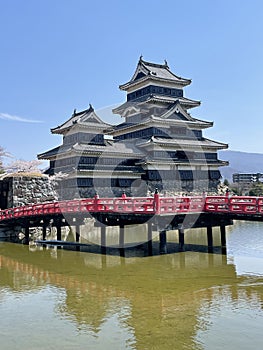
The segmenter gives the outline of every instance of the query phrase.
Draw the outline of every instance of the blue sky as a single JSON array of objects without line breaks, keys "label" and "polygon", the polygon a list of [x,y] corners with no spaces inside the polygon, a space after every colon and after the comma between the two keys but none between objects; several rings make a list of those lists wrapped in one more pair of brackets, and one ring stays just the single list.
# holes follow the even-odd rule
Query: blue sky
[{"label": "blue sky", "polygon": [[[263,5],[262,0],[213,0],[180,0],[132,0],[93,1],[85,0],[0,0],[0,145],[13,154],[15,158],[30,160],[35,159],[36,155],[60,144],[61,138],[50,133],[50,129],[60,124],[70,116],[74,109],[81,110],[87,108],[90,102],[97,111],[125,101],[125,93],[118,89],[119,85],[128,81],[134,72],[140,55],[146,60],[162,63],[166,59],[172,71],[180,76],[192,79],[192,84],[185,89],[185,96],[202,101],[202,106],[191,110],[192,115],[200,119],[214,121],[214,127],[205,131],[205,136],[229,144],[231,150],[263,153],[262,133],[263,119],[262,105],[263,95],[263,23],[262,19]],[[106,121],[119,123],[119,116],[113,117],[109,114]]]}]

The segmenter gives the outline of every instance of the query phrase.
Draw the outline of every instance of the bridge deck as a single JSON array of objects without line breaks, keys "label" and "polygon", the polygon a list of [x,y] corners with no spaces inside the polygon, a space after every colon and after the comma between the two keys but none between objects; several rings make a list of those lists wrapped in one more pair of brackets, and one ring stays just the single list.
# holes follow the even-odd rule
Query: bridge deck
[{"label": "bridge deck", "polygon": [[184,196],[172,197],[163,197],[156,193],[153,197],[127,197],[124,195],[119,198],[100,198],[96,196],[93,198],[68,200],[66,201],[48,202],[39,204],[35,204],[0,210],[0,224],[4,225],[11,221],[13,222],[23,218],[41,217],[43,218],[58,215],[66,215],[80,214],[84,216],[89,213],[92,215],[106,214],[110,214],[114,216],[129,215],[135,215],[140,223],[140,217],[144,217],[156,215],[163,216],[202,213],[221,214],[232,218],[252,220],[263,220],[263,197],[241,196],[196,196],[188,197]]}]

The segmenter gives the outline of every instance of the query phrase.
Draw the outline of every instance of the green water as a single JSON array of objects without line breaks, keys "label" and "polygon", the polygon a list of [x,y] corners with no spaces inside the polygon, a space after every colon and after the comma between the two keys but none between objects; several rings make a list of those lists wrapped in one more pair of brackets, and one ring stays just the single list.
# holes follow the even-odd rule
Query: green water
[{"label": "green water", "polygon": [[[138,258],[129,252],[125,258],[118,255],[118,250],[112,255],[101,255],[96,253],[80,252],[14,244],[0,242],[0,348],[4,350],[59,349],[67,350],[82,349],[179,349],[262,349],[263,335],[263,223],[252,223],[240,222],[227,229],[227,256],[217,253],[209,254],[204,251],[189,251],[164,255],[146,256],[145,251],[136,253]],[[203,244],[204,238],[201,234],[198,239],[196,232],[186,233],[185,240],[195,240],[194,244]]]}]

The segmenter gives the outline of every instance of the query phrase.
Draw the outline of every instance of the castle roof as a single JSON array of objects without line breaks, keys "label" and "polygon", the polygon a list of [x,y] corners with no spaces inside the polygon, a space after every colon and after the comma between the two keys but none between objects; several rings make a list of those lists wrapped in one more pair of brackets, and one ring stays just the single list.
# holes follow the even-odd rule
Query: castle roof
[{"label": "castle roof", "polygon": [[[45,159],[49,159],[56,156],[58,153],[59,155],[60,149],[64,146],[60,146],[56,147],[52,149],[37,155],[37,158],[40,159],[44,160]],[[66,150],[66,151],[69,150],[69,146]]]},{"label": "castle roof", "polygon": [[145,114],[143,118],[140,123],[128,122],[127,121],[113,127],[112,130],[109,130],[109,134],[115,135],[121,134],[124,132],[128,132],[136,130],[141,130],[150,126],[157,125],[161,127],[179,126],[183,127],[202,129],[208,128],[213,126],[213,122],[201,120],[193,117],[182,107],[178,101],[166,109],[163,109],[164,112],[160,113],[159,115],[155,115],[151,113]]},{"label": "castle roof", "polygon": [[200,127],[201,125],[204,127],[209,127],[213,126],[213,122],[206,121],[195,118],[190,115],[182,106],[179,101],[177,101],[164,112],[164,113],[157,117],[154,118],[158,119],[165,120],[165,119],[170,121],[177,120],[191,122],[198,124]]},{"label": "castle roof", "polygon": [[154,104],[167,105],[174,104],[178,102],[186,109],[188,109],[199,106],[202,102],[194,100],[184,97],[174,97],[166,96],[154,95],[150,95],[147,99],[142,101],[138,100],[128,101],[117,107],[112,110],[114,114],[118,114],[123,115],[121,114],[125,113],[126,109],[132,108],[137,109],[142,112],[144,111],[144,105],[147,109],[147,105],[145,105],[145,103],[150,104]]},{"label": "castle roof", "polygon": [[166,96],[154,95],[150,95],[146,101],[146,102],[151,103],[160,103],[165,104],[169,103],[170,104],[179,101],[181,105],[182,105],[187,109],[189,109],[195,107],[200,106],[201,102],[184,97],[174,97]]},{"label": "castle roof", "polygon": [[78,112],[75,109],[72,115],[67,121],[60,125],[56,127],[51,129],[52,134],[63,134],[67,133],[70,129],[77,125],[78,125],[82,127],[88,127],[90,130],[95,131],[103,130],[106,128],[110,127],[110,125],[101,120],[99,117],[95,112],[92,106],[90,105],[88,109]]},{"label": "castle roof", "polygon": [[204,129],[212,126],[213,124],[212,122],[200,121],[198,119],[186,120],[182,120],[174,118],[172,119],[165,119],[161,117],[149,116],[143,122],[139,124],[133,123],[123,123],[115,126],[108,134],[116,136],[124,134],[125,133],[132,132],[145,129],[153,126],[167,129],[168,133],[171,126],[186,127],[190,129]]},{"label": "castle roof", "polygon": [[67,157],[70,153],[75,154],[85,155],[89,154],[90,155],[95,155],[104,157],[105,156],[109,157],[109,156],[133,158],[141,158],[141,153],[137,147],[135,146],[134,142],[129,141],[121,142],[115,142],[112,140],[105,140],[105,145],[95,145],[89,144],[89,145],[81,143],[76,143],[73,145],[63,145],[52,149],[48,151],[38,155],[38,159],[54,159],[60,156],[67,155]]},{"label": "castle roof", "polygon": [[211,140],[206,138],[202,138],[202,140],[194,139],[174,139],[164,138],[153,136],[151,138],[147,140],[148,141],[144,140],[140,143],[137,143],[137,146],[146,146],[150,144],[155,144],[159,146],[168,146],[177,147],[179,146],[182,150],[190,148],[192,148],[196,150],[200,149],[200,148],[204,150],[207,149],[213,149],[217,150],[222,149],[227,149],[228,145],[227,144]]},{"label": "castle roof", "polygon": [[190,84],[191,80],[180,77],[171,72],[166,60],[164,64],[158,64],[150,62],[145,61],[140,57],[137,67],[133,76],[130,81],[126,83],[119,86],[120,90],[127,90],[131,87],[136,85],[146,80],[150,80],[162,82],[171,82],[177,85],[182,86],[186,86]]}]

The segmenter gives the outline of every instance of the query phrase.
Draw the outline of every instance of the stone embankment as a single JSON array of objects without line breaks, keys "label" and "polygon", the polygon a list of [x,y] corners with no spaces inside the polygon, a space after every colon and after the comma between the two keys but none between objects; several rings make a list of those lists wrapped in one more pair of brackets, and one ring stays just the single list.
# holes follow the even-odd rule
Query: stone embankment
[{"label": "stone embankment", "polygon": [[[23,173],[17,173],[15,174],[8,174],[1,177],[0,182],[0,208],[9,208],[49,201],[53,201],[58,199],[54,184],[49,177],[41,174]],[[11,228],[5,227],[0,228],[0,238],[5,238],[12,241],[23,239],[23,230],[20,226]],[[38,236],[38,229],[32,230],[31,234],[34,236]]]},{"label": "stone embankment", "polygon": [[57,194],[55,190],[52,182],[49,177],[42,175],[37,175],[21,173],[16,173],[18,174],[7,175],[3,177],[0,181],[2,190],[0,193],[0,197],[2,198],[2,206],[8,208],[44,202],[49,201],[57,200]]}]

